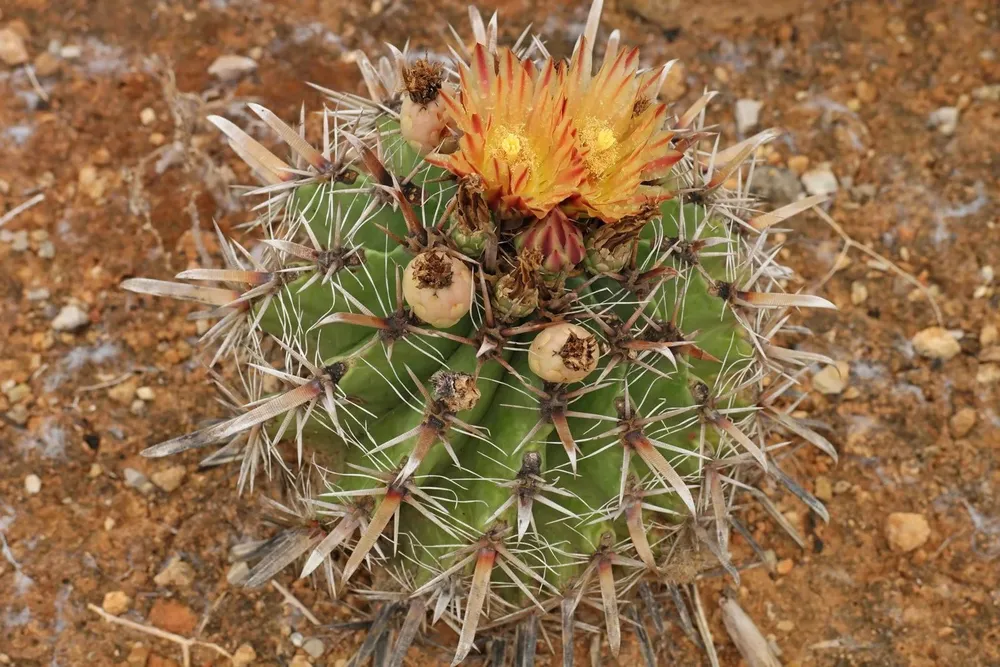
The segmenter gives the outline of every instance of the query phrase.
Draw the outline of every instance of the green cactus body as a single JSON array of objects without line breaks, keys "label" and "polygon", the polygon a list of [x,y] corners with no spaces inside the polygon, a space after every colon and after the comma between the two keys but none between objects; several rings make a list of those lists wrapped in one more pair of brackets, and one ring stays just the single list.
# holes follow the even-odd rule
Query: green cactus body
[{"label": "green cactus body", "polygon": [[[125,285],[135,290],[191,298],[218,306],[232,335],[214,337],[248,374],[275,374],[284,387],[265,396],[257,381],[244,411],[226,422],[150,449],[157,456],[250,435],[243,456],[281,457],[278,439],[295,440],[300,460],[281,466],[302,502],[315,505],[326,539],[309,545],[307,572],[326,562],[350,587],[375,588],[389,598],[411,600],[395,653],[403,655],[424,609],[458,629],[456,663],[472,651],[480,626],[496,637],[508,623],[551,622],[570,631],[581,599],[598,600],[613,653],[620,644],[619,604],[628,603],[635,579],[671,584],[678,560],[707,550],[725,560],[729,502],[748,469],[768,470],[766,428],[780,419],[764,389],[779,380],[794,352],[770,359],[774,319],[787,307],[829,305],[819,298],[777,293],[778,279],[761,242],[775,219],[753,217],[744,200],[713,180],[698,157],[681,145],[691,127],[672,127],[627,52],[601,66],[599,76],[622,81],[630,111],[613,122],[572,115],[598,92],[542,84],[553,64],[478,41],[460,66],[462,90],[413,89],[431,67],[398,54],[395,64],[362,68],[370,89],[380,91],[374,105],[345,94],[334,98],[353,113],[325,112],[330,154],[325,156],[273,116],[261,116],[291,147],[295,162],[290,166],[229,123],[217,122],[267,186],[260,195],[272,199],[260,226],[268,245],[251,270],[232,252],[230,271],[197,274],[227,283],[244,296],[238,309],[217,291],[141,280]],[[448,120],[442,134],[461,138],[448,151],[423,156],[400,127],[400,100],[406,95]],[[506,276],[505,289],[538,291],[538,307],[509,322],[493,306],[495,285]],[[515,113],[525,90],[533,92],[531,107],[540,118],[558,97],[568,110],[539,131],[532,116],[519,125],[499,116],[484,127],[481,114]],[[590,34],[567,67],[589,82],[594,34]],[[629,151],[618,150],[616,127],[631,123]],[[422,116],[405,123],[406,132],[438,131]],[[735,169],[748,151],[735,151],[720,169]],[[601,264],[596,248],[581,249],[584,236],[614,262]],[[530,224],[536,230],[529,245],[517,242]],[[501,105],[484,102],[488,95],[513,95]],[[327,455],[322,468],[310,462],[309,452]],[[460,233],[453,227],[458,206],[466,225]],[[573,247],[560,247],[569,229]],[[394,70],[407,82],[385,79]],[[438,317],[452,326],[426,324]]]}]

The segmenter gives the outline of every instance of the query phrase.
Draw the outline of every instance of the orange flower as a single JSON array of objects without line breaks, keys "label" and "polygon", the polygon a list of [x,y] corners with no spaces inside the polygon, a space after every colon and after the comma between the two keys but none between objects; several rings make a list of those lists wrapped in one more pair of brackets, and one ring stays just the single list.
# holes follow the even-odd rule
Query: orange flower
[{"label": "orange flower", "polygon": [[570,116],[576,128],[576,146],[586,167],[587,174],[578,194],[564,207],[572,214],[599,218],[608,224],[636,214],[646,206],[669,198],[670,194],[662,188],[642,183],[663,177],[682,155],[670,147],[672,133],[664,129],[666,105],[653,103],[658,71],[638,74],[638,49],[620,50],[614,58],[606,57],[597,74],[592,76],[588,45],[582,39],[571,61],[564,83]]},{"label": "orange flower", "polygon": [[456,99],[445,91],[441,93],[454,126],[462,133],[457,151],[449,155],[429,154],[426,160],[462,177],[474,174],[482,178],[487,202],[502,215],[521,215],[542,218],[563,201],[579,193],[586,176],[586,168],[577,151],[574,126],[567,112],[567,102],[555,64],[549,59],[540,72],[530,60],[521,61],[509,49],[501,48],[494,57],[482,44],[476,44],[470,66],[460,66],[460,97]]}]

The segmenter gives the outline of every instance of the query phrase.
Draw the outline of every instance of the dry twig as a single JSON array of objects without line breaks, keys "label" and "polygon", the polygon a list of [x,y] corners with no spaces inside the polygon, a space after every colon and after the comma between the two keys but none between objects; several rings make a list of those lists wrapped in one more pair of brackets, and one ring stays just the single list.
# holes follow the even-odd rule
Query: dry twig
[{"label": "dry twig", "polygon": [[191,647],[200,646],[211,649],[217,653],[231,660],[233,656],[223,648],[214,643],[188,638],[169,632],[148,626],[119,617],[114,616],[93,604],[88,604],[88,609],[100,615],[104,620],[162,639],[178,644],[182,651],[182,661],[183,667],[191,667]]}]

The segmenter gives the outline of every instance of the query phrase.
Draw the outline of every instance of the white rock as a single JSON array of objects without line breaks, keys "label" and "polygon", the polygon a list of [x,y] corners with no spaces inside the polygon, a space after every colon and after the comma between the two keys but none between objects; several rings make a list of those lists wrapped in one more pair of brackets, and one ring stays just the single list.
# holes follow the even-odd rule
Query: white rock
[{"label": "white rock", "polygon": [[154,489],[153,485],[143,473],[133,468],[125,468],[123,471],[124,480],[127,486],[134,488],[145,494],[150,493]]},{"label": "white rock", "polygon": [[0,29],[0,60],[9,66],[13,67],[23,64],[29,60],[29,56],[23,39],[18,33],[9,28]]},{"label": "white rock", "polygon": [[318,658],[322,656],[325,651],[325,644],[319,638],[313,638],[306,640],[302,646],[303,650],[312,658]]},{"label": "white rock", "polygon": [[88,325],[90,321],[88,314],[76,305],[70,304],[62,308],[51,324],[52,328],[57,331],[65,331],[72,332],[83,328]]},{"label": "white rock", "polygon": [[922,514],[897,512],[889,515],[886,526],[886,536],[891,547],[894,551],[907,552],[913,551],[925,544],[929,538],[931,532],[927,520]]},{"label": "white rock", "polygon": [[41,479],[35,474],[30,474],[25,477],[24,482],[25,491],[30,495],[38,494],[41,491],[42,483]]},{"label": "white rock", "polygon": [[960,345],[954,336],[947,330],[941,327],[930,327],[917,333],[912,339],[912,343],[916,351],[922,356],[933,359],[949,360],[961,352]]},{"label": "white rock", "polygon": [[812,377],[812,385],[815,390],[825,395],[836,395],[842,393],[847,386],[849,379],[849,363],[841,361],[836,363],[836,365],[828,365]]},{"label": "white rock", "polygon": [[222,81],[229,82],[235,81],[253,72],[257,69],[257,62],[250,57],[229,54],[220,56],[209,66],[208,72]]},{"label": "white rock", "polygon": [[191,565],[176,557],[159,573],[154,578],[154,582],[159,586],[175,586],[179,588],[185,588],[190,586],[194,582],[195,576],[195,572]]},{"label": "white rock", "polygon": [[941,107],[932,112],[928,119],[928,123],[931,127],[935,128],[942,134],[949,136],[953,134],[957,128],[960,114],[957,107]]},{"label": "white rock", "polygon": [[81,57],[82,53],[82,48],[78,45],[68,45],[60,48],[60,57],[67,60],[73,60]]},{"label": "white rock", "polygon": [[141,124],[145,126],[151,125],[152,123],[156,121],[156,111],[149,107],[147,107],[142,109],[139,116]]},{"label": "white rock", "polygon": [[736,101],[735,112],[735,119],[738,133],[744,135],[756,128],[759,122],[759,116],[763,103],[760,101],[752,99],[740,99]]},{"label": "white rock", "polygon": [[154,390],[150,387],[146,386],[141,386],[136,391],[136,397],[144,401],[153,401],[155,398],[155,394]]},{"label": "white rock", "polygon": [[867,287],[864,283],[857,281],[853,281],[851,287],[851,300],[853,305],[861,305],[868,299],[869,293]]},{"label": "white rock", "polygon": [[839,183],[836,176],[832,171],[829,163],[823,163],[807,171],[801,177],[801,183],[809,195],[827,195],[835,193],[839,187]]}]

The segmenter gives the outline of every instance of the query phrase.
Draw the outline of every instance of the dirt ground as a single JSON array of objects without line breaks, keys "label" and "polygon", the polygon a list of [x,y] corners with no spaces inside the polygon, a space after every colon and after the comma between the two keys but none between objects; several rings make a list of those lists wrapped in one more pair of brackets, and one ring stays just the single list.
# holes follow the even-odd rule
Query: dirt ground
[{"label": "dirt ground", "polygon": [[[251,592],[227,584],[229,547],[261,532],[250,500],[236,501],[236,468],[198,471],[196,454],[165,463],[141,459],[138,451],[221,413],[193,352],[197,329],[182,307],[161,300],[145,308],[116,286],[131,275],[167,277],[212,254],[211,220],[228,230],[247,216],[220,185],[247,175],[202,118],[206,112],[239,114],[237,99],[257,98],[286,119],[320,100],[304,80],[335,88],[358,87],[351,50],[378,51],[383,40],[431,47],[446,21],[465,28],[465,8],[452,0],[294,1],[13,0],[0,8],[0,25],[24,43],[31,66],[0,64],[0,495],[0,665],[169,665],[182,662],[180,645],[106,622],[87,606],[128,595],[126,619],[216,644],[228,652],[249,644],[261,665],[304,665],[303,640],[323,642],[311,664],[343,666],[362,640],[361,633],[324,627],[346,619],[349,611],[284,574],[281,579],[316,616],[318,627],[271,586]],[[685,66],[663,92],[683,106],[707,88],[720,91],[710,110],[729,141],[736,139],[736,100],[760,100],[759,123],[788,131],[766,154],[761,186],[776,199],[796,196],[802,171],[813,188],[837,177],[831,214],[857,243],[880,253],[916,279],[923,290],[855,247],[823,288],[840,310],[803,319],[817,334],[800,344],[848,363],[849,383],[820,383],[798,408],[809,418],[829,424],[841,458],[837,465],[804,450],[787,464],[831,510],[827,526],[775,490],[778,506],[809,538],[802,551],[762,516],[749,515],[754,535],[777,553],[777,573],[755,568],[744,573],[739,601],[782,651],[785,665],[1000,665],[1000,470],[995,461],[1000,448],[1000,230],[996,185],[1000,173],[1000,11],[988,0],[882,2],[617,0],[606,14],[649,63],[679,57]],[[843,240],[815,216],[806,216],[788,237],[783,259],[811,286],[834,268]],[[499,7],[512,34],[529,21],[550,36],[552,50],[565,51],[582,28],[586,7],[559,0],[540,11],[518,0]],[[918,513],[930,527],[925,542],[917,524],[913,551],[892,550],[886,533],[891,513]],[[674,626],[661,641],[660,664],[701,665],[699,653]],[[259,66],[233,83],[220,83],[207,69],[222,54],[250,55]],[[741,664],[712,602],[710,613],[723,666]],[[194,647],[192,665],[229,664],[210,648]],[[170,581],[156,576],[178,556],[189,565]],[[701,593],[714,602],[725,582],[709,578]],[[76,332],[56,330],[74,315],[87,320]],[[635,646],[629,642],[619,664],[639,664]],[[6,220],[5,214],[40,195],[45,199]],[[431,657],[414,649],[410,665],[430,664]],[[941,320],[924,296],[933,294]]]}]

